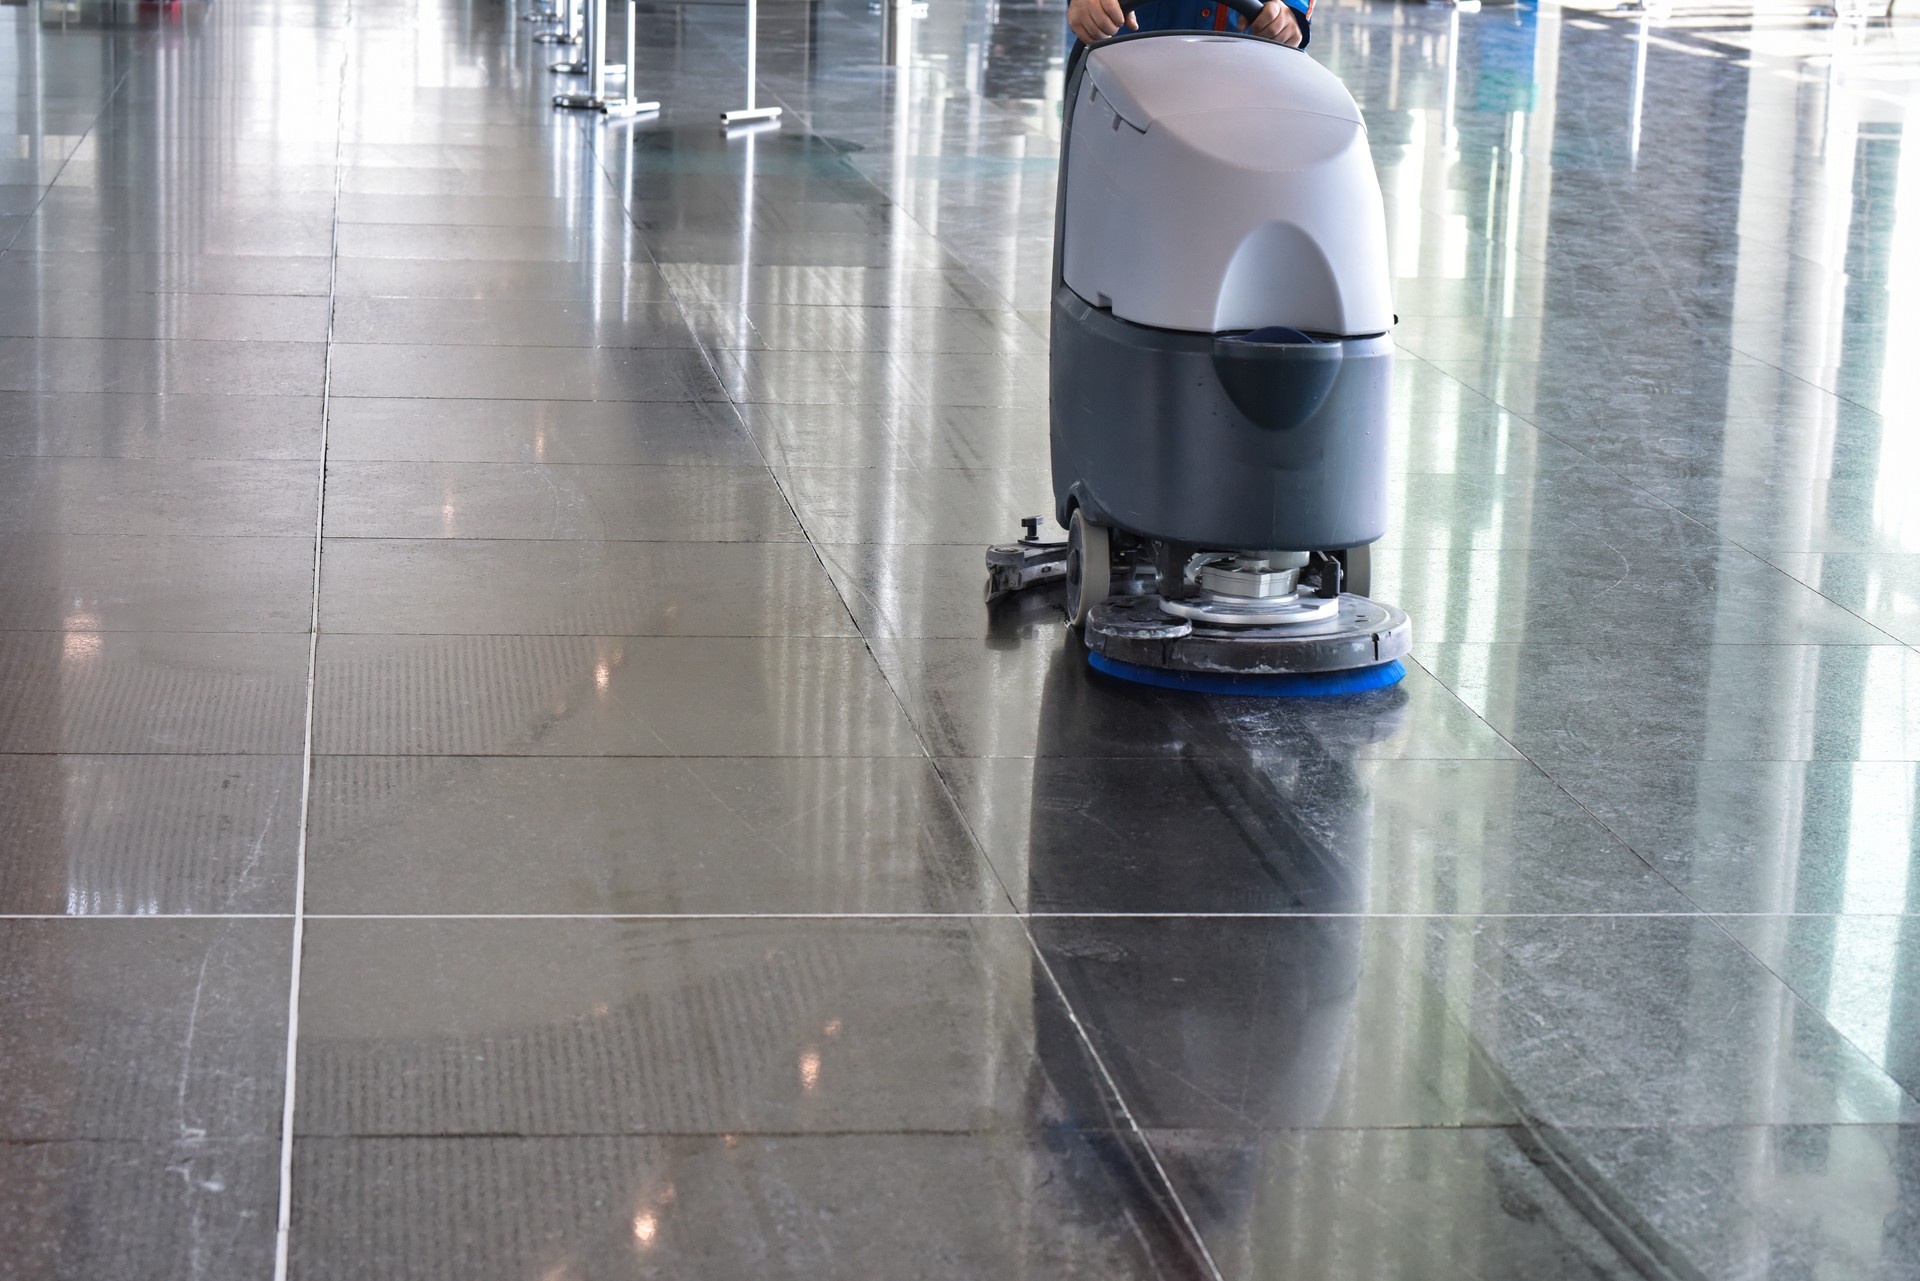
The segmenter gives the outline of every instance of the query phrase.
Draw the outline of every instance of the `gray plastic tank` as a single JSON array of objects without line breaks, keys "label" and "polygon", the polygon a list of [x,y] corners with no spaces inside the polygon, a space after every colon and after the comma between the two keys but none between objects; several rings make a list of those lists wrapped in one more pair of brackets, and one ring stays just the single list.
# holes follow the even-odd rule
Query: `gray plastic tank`
[{"label": "gray plastic tank", "polygon": [[1052,452],[1058,515],[1064,525],[1077,505],[1093,522],[1173,544],[1226,549],[1322,550],[1365,546],[1385,532],[1392,310],[1382,202],[1359,111],[1338,79],[1298,50],[1243,36],[1158,33],[1116,40],[1077,54],[1069,78],[1058,209],[1052,327]]}]

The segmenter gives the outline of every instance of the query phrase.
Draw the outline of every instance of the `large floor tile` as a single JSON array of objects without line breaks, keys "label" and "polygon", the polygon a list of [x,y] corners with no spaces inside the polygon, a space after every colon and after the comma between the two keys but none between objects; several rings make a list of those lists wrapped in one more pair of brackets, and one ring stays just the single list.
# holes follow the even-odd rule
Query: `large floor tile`
[{"label": "large floor tile", "polygon": [[[582,202],[556,196],[494,195],[377,194],[351,191],[342,193],[337,210],[343,223],[426,224],[462,224],[472,226],[565,226],[583,215]],[[587,212],[600,216],[620,216],[610,193],[597,204],[588,205]]]},{"label": "large floor tile", "polygon": [[1383,913],[1675,912],[1692,908],[1658,873],[1535,767],[1519,761],[1354,760],[1317,752],[1286,752],[1240,758],[1209,756],[1167,760],[1076,758],[947,760],[940,762],[975,833],[1018,902],[1033,912],[1360,914]]},{"label": "large floor tile", "polygon": [[167,293],[325,296],[329,291],[330,261],[324,254],[284,256],[174,252],[98,252],[22,250],[0,257],[0,291],[24,290],[54,292],[115,293],[131,295]]},{"label": "large floor tile", "polygon": [[78,393],[0,392],[0,455],[244,460],[319,459],[322,435],[322,401],[320,396],[242,396],[181,393],[162,395],[85,392]]},{"label": "large floor tile", "polygon": [[317,343],[327,341],[330,304],[326,297],[306,295],[66,293],[48,295],[0,294],[0,336],[21,337],[165,340],[259,341]]},{"label": "large floor tile", "polygon": [[306,1139],[297,1147],[292,1277],[307,1281],[385,1273],[492,1281],[551,1274],[557,1259],[567,1275],[636,1279],[680,1275],[809,1278],[828,1273],[960,1278],[1030,1274],[1064,1278],[1196,1278],[1207,1274],[1120,1139],[1063,1129],[1043,1136],[882,1134],[633,1138]]},{"label": "large floor tile", "polygon": [[1623,544],[1644,549],[1649,557],[1673,547],[1689,550],[1724,546],[1725,540],[1706,524],[1611,473],[1593,466],[1526,473],[1403,473],[1389,477],[1387,528],[1380,547],[1415,550],[1552,548]]},{"label": "large floor tile", "polygon": [[291,634],[0,632],[0,752],[42,753],[283,754],[301,752],[309,647],[308,636]]},{"label": "large floor tile", "polygon": [[762,455],[730,406],[714,402],[605,402],[337,397],[329,403],[328,457],[337,462],[396,461],[463,463],[512,463],[760,466]]},{"label": "large floor tile", "polygon": [[1643,481],[1645,487],[1730,539],[1759,553],[1920,553],[1920,527],[1887,501],[1885,476],[1865,475],[1857,477],[1809,478],[1789,476],[1758,478],[1710,478]]},{"label": "large floor tile", "polygon": [[1501,550],[1381,548],[1374,555],[1371,593],[1408,611],[1419,641],[1522,641],[1536,645],[1588,642],[1630,644],[1895,644],[1898,638],[1748,551],[1730,547],[1695,548],[1615,543],[1596,539],[1575,545]]},{"label": "large floor tile", "polygon": [[929,761],[909,759],[531,759],[416,757],[322,757],[316,762],[309,839],[308,906],[318,913],[758,913],[988,912],[1007,910],[1008,903]]},{"label": "large floor tile", "polygon": [[802,542],[748,543],[334,539],[323,550],[321,625],[328,632],[596,635],[852,636],[859,634],[813,549]]},{"label": "large floor tile", "polygon": [[655,542],[800,541],[804,534],[779,486],[763,467],[584,466],[537,463],[341,462],[329,464],[326,531],[329,538],[634,540]]},{"label": "large floor tile", "polygon": [[1399,1281],[1527,1281],[1544,1276],[1610,1281],[1643,1276],[1634,1260],[1595,1225],[1589,1207],[1572,1202],[1526,1131],[1518,1126],[1402,1129],[1262,1130],[1244,1133],[1154,1131],[1148,1136],[1222,1276],[1237,1281],[1293,1275]]},{"label": "large floor tile", "polygon": [[75,337],[0,337],[0,391],[168,393],[310,396],[319,394],[327,383],[328,348],[320,342],[169,340]]},{"label": "large floor tile", "polygon": [[[991,474],[1005,468],[1018,472],[1045,472],[1050,465],[1046,413],[1015,407],[938,405],[758,404],[741,408],[769,463],[787,468],[822,468],[954,469]],[[1035,512],[1053,512],[1050,496],[1037,493],[1024,475],[1017,484],[1019,495],[1048,498]]]},{"label": "large floor tile", "polygon": [[168,1281],[188,1275],[216,1281],[242,1281],[272,1272],[279,1144],[276,1139],[201,1139],[113,1141],[0,1142],[0,1211],[12,1227],[0,1244],[0,1273],[49,1281],[85,1281],[106,1276],[135,1281]]},{"label": "large floor tile", "polygon": [[1825,760],[1908,761],[1920,759],[1920,653],[1898,646],[1723,644],[1701,645],[1552,645],[1436,642],[1415,644],[1421,660],[1450,689],[1533,760]]},{"label": "large floor tile", "polygon": [[1843,906],[1851,915],[1747,916],[1721,918],[1724,927],[1850,1041],[1915,1097],[1920,1097],[1920,1031],[1911,1015],[1920,985],[1920,915],[1902,915],[1913,907],[1906,899],[1905,869],[1897,865],[1877,867],[1865,860],[1851,879]]},{"label": "large floor tile", "polygon": [[869,652],[856,638],[780,639],[640,637],[440,637],[328,635],[320,640],[315,716],[315,750],[321,753],[538,756],[918,756],[923,749]]},{"label": "large floor tile", "polygon": [[745,296],[765,304],[870,305],[981,309],[999,309],[1005,302],[993,289],[963,270],[912,268],[891,269],[840,265],[819,266],[664,263],[658,269],[685,301],[702,306],[732,306]]},{"label": "large floor tile", "polygon": [[1458,404],[1436,407],[1394,402],[1389,441],[1389,468],[1394,473],[1493,475],[1515,474],[1531,476],[1590,467],[1595,458],[1519,417],[1475,397],[1466,397]]},{"label": "large floor tile", "polygon": [[7,568],[0,580],[0,617],[7,629],[82,632],[128,631],[307,632],[312,606],[313,547],[311,538],[138,537],[125,535],[0,535],[0,560]]},{"label": "large floor tile", "polygon": [[1920,1104],[1709,918],[1694,916],[1449,918],[1037,918],[1039,945],[1137,1117],[1146,1127],[1223,1130],[1475,1123],[1524,1116],[1552,1126],[1910,1121],[1920,1116]]},{"label": "large floor tile", "polygon": [[1719,1280],[1751,1276],[1892,1278],[1920,1269],[1920,1236],[1909,1207],[1920,1153],[1920,1127],[1870,1125],[1579,1130],[1566,1138],[1581,1158],[1581,1172],[1605,1189],[1608,1210],[1630,1217],[1670,1270]]},{"label": "large floor tile", "polygon": [[[671,289],[654,266],[624,262],[618,255],[605,261],[587,263],[499,260],[479,262],[439,259],[341,258],[333,284],[338,297],[387,297],[461,299],[518,298],[622,305],[672,301]],[[510,192],[513,185],[503,174],[457,175],[466,186]],[[401,174],[371,177],[364,186],[402,187],[412,175]],[[353,176],[345,179],[348,191],[355,190]],[[420,186],[437,185],[430,175]]]},{"label": "large floor tile", "polygon": [[589,226],[560,228],[456,224],[440,225],[405,223],[389,224],[359,222],[340,224],[337,252],[344,259],[397,259],[475,261],[500,260],[567,262],[598,261],[609,252],[621,253],[616,226],[601,230]]},{"label": "large floor tile", "polygon": [[701,353],[690,349],[642,349],[622,347],[504,346],[338,342],[332,345],[329,384],[338,395],[381,397],[486,397],[499,399],[669,401],[722,399],[722,388]]},{"label": "large floor tile", "polygon": [[1011,640],[1057,638],[1065,619],[1064,590],[1026,592],[986,606],[977,592],[963,590],[964,585],[986,577],[982,547],[963,544],[814,544],[863,633],[879,637]]},{"label": "large floor tile", "polygon": [[1045,471],[964,471],[956,469],[921,470],[785,467],[775,469],[810,537],[821,543],[958,543],[978,548],[1020,537],[1020,518],[1052,510],[1052,490]]},{"label": "large floor tile", "polygon": [[1769,553],[1767,559],[1801,582],[1890,635],[1912,645],[1920,645],[1920,554],[1782,553]]},{"label": "large floor tile", "polygon": [[0,1055],[8,1065],[8,1088],[0,1105],[0,1138],[7,1141],[112,1140],[170,1143],[223,1138],[278,1137],[286,1041],[289,925],[284,920],[118,920],[1,920]]},{"label": "large floor tile", "polygon": [[602,307],[591,304],[522,299],[449,299],[368,297],[340,299],[334,311],[334,339],[343,344],[446,344],[554,347],[692,348],[696,342],[679,310],[668,302]]},{"label": "large floor tile", "polygon": [[313,462],[94,457],[0,459],[0,535],[35,534],[119,535],[136,537],[203,536],[243,538],[312,537],[320,478]]},{"label": "large floor tile", "polygon": [[0,755],[0,841],[7,854],[0,866],[0,913],[96,915],[287,912],[293,909],[294,864],[301,817],[300,758],[293,756],[199,757],[147,755]]},{"label": "large floor tile", "polygon": [[[288,256],[323,257],[329,255],[333,234],[332,209],[320,202],[291,201],[279,206],[260,205],[240,211],[209,202],[194,213],[190,228],[167,218],[156,200],[142,206],[133,199],[106,200],[89,205],[67,200],[43,210],[23,228],[14,248],[25,250],[106,253],[180,253],[280,257]],[[229,298],[267,298],[275,295],[225,294]]]},{"label": "large floor tile", "polygon": [[1045,917],[1032,922],[1040,950],[1138,1122],[1145,1128],[1206,1129],[1232,1134],[1261,1129],[1438,1126],[1501,1123],[1513,1119],[1516,1108],[1442,979],[1419,959],[1428,922],[1315,916],[1300,919]]},{"label": "large floor tile", "polygon": [[1017,919],[976,917],[962,920],[741,919],[677,921],[313,920],[307,929],[297,1121],[301,1134],[334,1136],[877,1133],[1023,1133],[1050,1120],[1101,1129],[1111,1121],[1096,1076]]},{"label": "large floor tile", "polygon": [[1644,761],[1555,761],[1551,768],[1555,781],[1703,910],[1732,913],[1901,912],[1909,869],[1920,865],[1920,841],[1911,822],[1917,767],[1911,762],[1721,760],[1701,761],[1648,760]]}]

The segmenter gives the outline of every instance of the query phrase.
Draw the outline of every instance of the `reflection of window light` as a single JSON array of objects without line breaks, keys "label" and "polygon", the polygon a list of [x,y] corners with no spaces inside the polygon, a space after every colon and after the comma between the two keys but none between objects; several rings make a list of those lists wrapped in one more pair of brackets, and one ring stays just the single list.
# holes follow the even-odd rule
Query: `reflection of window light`
[{"label": "reflection of window light", "polygon": [[1515,111],[1509,118],[1507,179],[1508,187],[1504,232],[1503,285],[1501,316],[1514,317],[1516,310],[1517,283],[1519,271],[1519,241],[1522,216],[1522,195],[1525,183],[1525,133],[1526,115]]},{"label": "reflection of window light", "polygon": [[1391,178],[1393,220],[1391,257],[1396,275],[1403,278],[1418,276],[1422,208],[1420,196],[1425,160],[1427,127],[1426,111],[1415,109],[1410,111],[1409,143]]},{"label": "reflection of window light", "polygon": [[[1830,986],[1824,1010],[1833,1023],[1869,1056],[1884,1063],[1891,1029],[1900,933],[1895,915],[1907,910],[1914,818],[1915,764],[1857,764],[1852,781],[1841,910],[1845,914],[1835,922]],[[1862,742],[1868,745],[1880,739],[1890,729],[1870,722],[1902,718],[1909,703],[1901,698],[1869,699],[1862,708]],[[1867,687],[1893,674],[1875,669],[1893,665],[1902,656],[1892,652],[1884,658],[1869,655]]]},{"label": "reflection of window light", "polygon": [[[1920,164],[1910,148],[1903,148],[1895,191],[1895,224],[1891,239],[1886,282],[1887,324],[1883,341],[1882,378],[1879,407],[1884,415],[1914,404],[1920,388],[1909,354],[1920,348],[1920,305],[1914,298],[1920,287]],[[1880,434],[1873,511],[1874,530],[1903,551],[1920,551],[1920,521],[1912,499],[1913,477],[1920,472],[1920,442],[1913,431],[1900,429],[1889,418]]]}]

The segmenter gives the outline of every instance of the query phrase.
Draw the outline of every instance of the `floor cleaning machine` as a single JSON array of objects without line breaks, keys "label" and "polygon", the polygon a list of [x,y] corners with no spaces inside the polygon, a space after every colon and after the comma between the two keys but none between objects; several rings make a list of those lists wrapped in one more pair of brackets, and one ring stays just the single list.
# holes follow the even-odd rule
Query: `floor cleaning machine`
[{"label": "floor cleaning machine", "polygon": [[[1403,677],[1411,625],[1402,610],[1369,599],[1369,545],[1385,533],[1393,319],[1382,200],[1359,109],[1338,79],[1303,52],[1244,34],[1174,31],[1126,34],[1075,50],[1067,74],[1056,221],[1051,329],[1051,457],[1057,517],[1067,540],[1043,538],[1036,516],[1021,540],[988,551],[990,603],[1027,588],[1065,583],[1068,610],[1098,670],[1155,685],[1227,693],[1335,693],[1388,686]],[[1251,17],[1258,0],[1223,0]]]}]

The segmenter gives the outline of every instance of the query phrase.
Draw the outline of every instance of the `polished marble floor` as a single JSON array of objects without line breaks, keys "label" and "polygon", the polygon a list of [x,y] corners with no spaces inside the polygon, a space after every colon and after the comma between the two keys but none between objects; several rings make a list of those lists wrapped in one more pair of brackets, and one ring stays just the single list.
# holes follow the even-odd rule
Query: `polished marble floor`
[{"label": "polished marble floor", "polygon": [[1044,601],[988,618],[980,551],[1047,506],[1045,305],[1063,46],[1060,3],[934,0],[895,71],[866,0],[766,0],[761,94],[787,109],[779,127],[724,137],[716,115],[744,99],[739,7],[646,5],[637,79],[665,114],[611,125],[550,110],[556,78],[519,0],[29,0],[0,14],[0,1276],[67,1279],[1161,1278],[1342,1281],[1885,1281],[1920,1276],[1920,155],[1920,17],[1823,19],[1788,3],[1447,5],[1323,0],[1312,46],[1364,105],[1387,198],[1400,324],[1392,530],[1376,555],[1376,592],[1412,613],[1417,663],[1397,691],[1304,703],[1193,699],[1104,682]]}]

